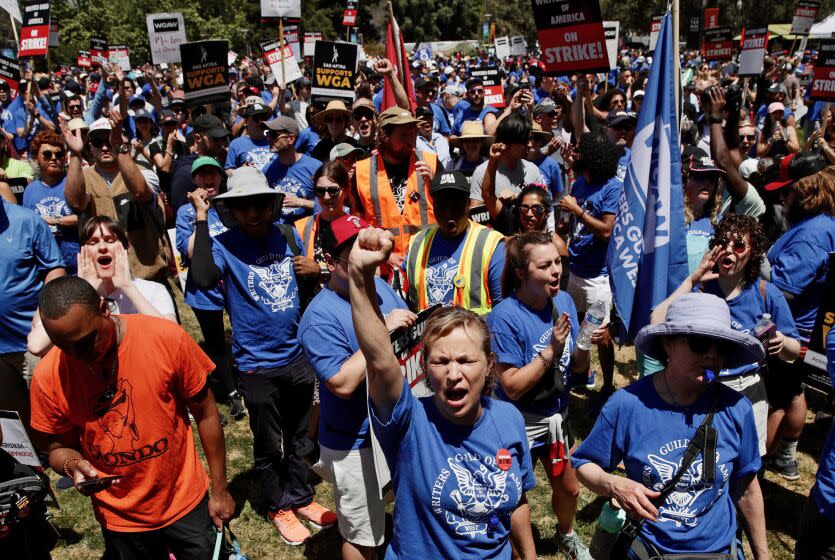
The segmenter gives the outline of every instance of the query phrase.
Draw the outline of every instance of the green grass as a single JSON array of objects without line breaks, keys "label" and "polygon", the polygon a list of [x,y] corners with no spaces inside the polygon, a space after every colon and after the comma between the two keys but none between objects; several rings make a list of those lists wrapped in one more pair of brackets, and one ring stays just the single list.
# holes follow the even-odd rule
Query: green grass
[{"label": "green grass", "polygon": [[[285,545],[272,525],[264,519],[262,504],[258,501],[258,489],[250,473],[252,462],[252,441],[247,422],[230,422],[225,429],[230,489],[238,504],[238,514],[230,524],[241,544],[244,553],[254,560],[267,558],[329,560],[339,558],[339,533],[333,528],[317,533],[305,546],[293,547]],[[792,484],[768,472],[763,488],[766,498],[766,511],[769,545],[774,560],[786,560],[793,558],[795,538],[804,503],[814,481],[818,457],[829,429],[829,422],[815,423],[810,413],[798,453],[801,478]],[[103,550],[103,540],[88,499],[73,490],[58,493],[61,510],[55,510],[54,522],[63,537],[52,555],[56,560],[89,560],[99,558]],[[557,520],[550,507],[550,491],[540,464],[536,470],[538,485],[528,496],[531,507],[538,557],[544,560],[560,558],[552,541]],[[586,543],[590,542],[603,501],[583,488],[578,508],[576,529]],[[580,389],[572,398],[571,418],[578,438],[585,437],[594,421],[588,407],[597,392]],[[617,351],[616,383],[621,387],[636,378],[633,348],[624,348]],[[178,300],[183,327],[201,343],[202,338],[193,313]],[[325,506],[334,506],[330,484],[322,482],[317,487],[317,500]],[[228,409],[221,404],[222,413],[228,414]],[[57,475],[50,473],[55,482]]]}]

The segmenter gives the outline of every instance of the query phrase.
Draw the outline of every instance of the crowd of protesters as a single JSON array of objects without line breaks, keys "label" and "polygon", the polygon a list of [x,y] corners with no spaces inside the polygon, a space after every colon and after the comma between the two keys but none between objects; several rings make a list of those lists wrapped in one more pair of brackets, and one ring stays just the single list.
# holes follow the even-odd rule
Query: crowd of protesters
[{"label": "crowd of protesters", "polygon": [[[374,558],[387,541],[386,558],[536,558],[527,492],[535,486],[534,463],[542,462],[557,523],[548,538],[571,560],[593,558],[573,527],[582,485],[626,513],[636,536],[622,557],[704,553],[710,558],[742,558],[744,538],[756,559],[769,558],[761,480],[766,467],[788,481],[799,479],[797,448],[807,416],[802,360],[823,298],[830,252],[835,251],[835,120],[829,105],[804,98],[814,54],[767,56],[761,77],[742,80],[736,63],[705,63],[695,51],[682,53],[681,146],[688,275],[634,340],[641,379],[616,392],[615,344],[620,331],[606,262],[652,59],[627,48],[610,74],[548,77],[534,54],[500,60],[485,53],[416,60],[402,76],[386,58],[360,62],[353,101],[311,97],[310,67],[293,84],[278,83],[263,60],[244,59],[230,68],[230,103],[195,106],[186,102],[177,67],[26,70],[16,92],[0,80],[0,407],[18,412],[46,464],[63,477],[59,484],[90,495],[109,559],[210,558],[216,534],[236,513],[226,476],[226,446],[216,400],[228,404],[232,420],[250,419],[254,475],[268,518],[286,544],[302,545],[320,528],[338,525],[344,559]],[[835,435],[829,434],[798,534],[796,558],[835,558]],[[429,397],[414,398],[390,343],[389,332],[414,326],[418,313],[439,306],[424,323],[422,361]],[[2,525],[0,548],[30,558],[49,558],[48,540],[33,537],[38,525]],[[571,391],[588,391],[595,426],[579,446],[572,431]],[[395,506],[389,533],[372,442],[375,437],[390,472]],[[484,82],[470,71],[498,67],[504,102],[486,105]],[[204,341],[202,349],[180,326],[176,300],[193,310]],[[333,486],[334,509],[318,504],[310,470]],[[835,378],[835,333],[827,339],[829,375]],[[209,466],[206,474],[194,443],[192,419]],[[395,105],[384,107],[383,87],[394,92]],[[231,325],[231,344],[226,341],[224,313]]]}]

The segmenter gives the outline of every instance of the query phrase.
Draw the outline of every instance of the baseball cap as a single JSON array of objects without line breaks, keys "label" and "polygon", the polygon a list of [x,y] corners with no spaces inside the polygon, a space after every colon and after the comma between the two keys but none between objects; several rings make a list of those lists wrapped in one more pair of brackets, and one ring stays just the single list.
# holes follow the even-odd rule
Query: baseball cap
[{"label": "baseball cap", "polygon": [[552,113],[556,111],[556,105],[554,101],[550,98],[544,98],[534,107],[533,114],[534,116],[538,116],[544,114],[548,114]]},{"label": "baseball cap", "polygon": [[134,120],[137,120],[142,118],[147,119],[153,122],[153,118],[149,112],[143,108],[144,109],[138,109],[134,111],[134,117],[133,115]]},{"label": "baseball cap", "polygon": [[322,249],[331,255],[338,254],[343,247],[354,240],[362,229],[369,227],[368,223],[357,216],[351,215],[343,215],[331,221],[330,224],[331,235],[324,235],[322,242]]},{"label": "baseball cap", "polygon": [[142,95],[138,94],[131,96],[129,100],[129,105],[140,104],[143,106],[145,105],[145,99]]},{"label": "baseball cap", "polygon": [[82,130],[89,130],[89,128],[86,124],[84,120],[80,118],[74,118],[68,121],[67,127],[69,131]]},{"label": "baseball cap", "polygon": [[625,124],[627,125],[632,124],[634,125],[637,121],[636,117],[632,114],[624,111],[610,111],[604,121],[603,125],[609,127],[616,127]]},{"label": "baseball cap", "polygon": [[352,113],[358,109],[363,108],[370,110],[375,116],[379,114],[372,100],[364,97],[359,97],[353,104],[351,108]]},{"label": "baseball cap", "polygon": [[717,167],[709,155],[703,150],[699,148],[691,146],[687,146],[682,153],[682,166],[686,168],[691,172],[699,172],[706,173],[711,172],[724,174],[724,171]]},{"label": "baseball cap", "polygon": [[255,102],[257,103],[248,104],[246,108],[244,113],[246,117],[262,114],[272,114],[272,112],[267,106],[260,102]]},{"label": "baseball cap", "polygon": [[785,107],[783,103],[779,102],[773,102],[768,105],[767,112],[768,114],[779,111],[781,113],[785,111]]},{"label": "baseball cap", "polygon": [[109,119],[105,118],[101,118],[94,121],[90,126],[90,134],[103,133],[111,133],[112,127]]},{"label": "baseball cap", "polygon": [[416,123],[417,119],[408,110],[397,107],[390,107],[381,114],[378,121],[378,127],[382,128],[388,126],[404,125]]},{"label": "baseball cap", "polygon": [[160,119],[160,123],[163,124],[173,123],[178,124],[178,119],[174,113],[169,110],[165,109],[160,112],[161,117]]},{"label": "baseball cap", "polygon": [[454,95],[458,96],[459,94],[459,87],[455,85],[447,85],[441,90],[441,94]]},{"label": "baseball cap", "polygon": [[806,153],[802,152],[788,155],[778,159],[764,174],[768,183],[764,186],[764,190],[771,191],[777,190],[796,181],[815,174],[825,169],[827,166],[824,156],[814,153]]},{"label": "baseball cap", "polygon": [[185,93],[181,90],[177,90],[170,94],[170,104],[181,103],[185,103]]},{"label": "baseball cap", "polygon": [[221,174],[225,173],[224,172],[223,168],[215,158],[210,156],[201,156],[194,161],[191,167],[191,175],[194,175],[200,168],[209,166],[214,168]]},{"label": "baseball cap", "polygon": [[781,93],[782,93],[782,91],[781,84],[774,82],[768,87],[767,92],[772,94]]},{"label": "baseball cap", "polygon": [[216,116],[207,114],[203,114],[196,118],[192,124],[194,132],[207,135],[213,138],[224,138],[229,136],[229,132],[223,125],[222,121]]},{"label": "baseball cap", "polygon": [[[644,97],[645,95],[645,91],[643,90],[637,90],[633,93],[632,98],[633,100],[638,97]],[[695,84],[692,85],[695,87]]]},{"label": "baseball cap", "polygon": [[420,118],[434,118],[434,114],[432,110],[427,106],[422,107],[418,107],[415,111],[415,117],[419,119]]},{"label": "baseball cap", "polygon": [[263,126],[273,131],[282,131],[297,135],[299,134],[299,127],[294,118],[284,116],[280,116],[276,118],[262,123]]},{"label": "baseball cap", "polygon": [[465,176],[461,173],[457,171],[445,172],[436,174],[432,182],[430,189],[430,195],[434,195],[439,192],[447,190],[453,190],[460,193],[469,195],[470,191],[470,185]]},{"label": "baseball cap", "polygon": [[414,87],[417,91],[426,87],[436,86],[438,84],[438,80],[432,76],[421,76],[414,82]]},{"label": "baseball cap", "polygon": [[354,146],[348,143],[343,142],[335,145],[331,150],[329,154],[329,160],[333,161],[339,158],[343,158],[352,155],[361,155],[365,153],[363,149]]}]

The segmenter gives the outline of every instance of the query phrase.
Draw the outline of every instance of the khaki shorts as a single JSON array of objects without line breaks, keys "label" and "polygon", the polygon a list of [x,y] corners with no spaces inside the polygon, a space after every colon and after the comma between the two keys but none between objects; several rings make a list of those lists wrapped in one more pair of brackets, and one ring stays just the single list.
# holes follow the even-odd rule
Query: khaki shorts
[{"label": "khaki shorts", "polygon": [[320,460],[311,468],[320,476],[332,484],[339,531],[344,540],[356,545],[368,547],[375,547],[383,544],[385,535],[385,502],[378,498],[379,492],[371,447],[352,450],[333,450],[320,445]]},{"label": "khaki shorts", "polygon": [[569,278],[567,292],[571,297],[577,309],[578,315],[578,319],[581,323],[585,313],[590,305],[598,301],[603,301],[607,302],[607,313],[603,323],[606,324],[610,323],[611,310],[613,299],[608,276],[601,276],[593,278],[583,278],[573,274]]}]

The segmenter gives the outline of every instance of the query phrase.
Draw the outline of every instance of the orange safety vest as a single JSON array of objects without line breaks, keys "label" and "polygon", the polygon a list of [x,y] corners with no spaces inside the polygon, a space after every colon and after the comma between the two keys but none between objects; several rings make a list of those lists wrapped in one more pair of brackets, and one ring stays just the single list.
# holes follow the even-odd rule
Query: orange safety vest
[{"label": "orange safety vest", "polygon": [[306,251],[306,255],[311,259],[314,259],[315,249],[315,241],[319,228],[319,213],[299,219],[294,224],[302,240],[302,244]]},{"label": "orange safety vest", "polygon": [[416,152],[409,159],[409,173],[402,211],[398,209],[381,155],[374,156],[357,162],[355,170],[357,193],[364,212],[363,218],[372,225],[390,231],[395,237],[395,252],[405,254],[411,236],[435,222],[433,206],[428,187],[415,171],[415,163],[419,158],[429,165],[433,174],[437,168],[437,156],[431,152]]}]

